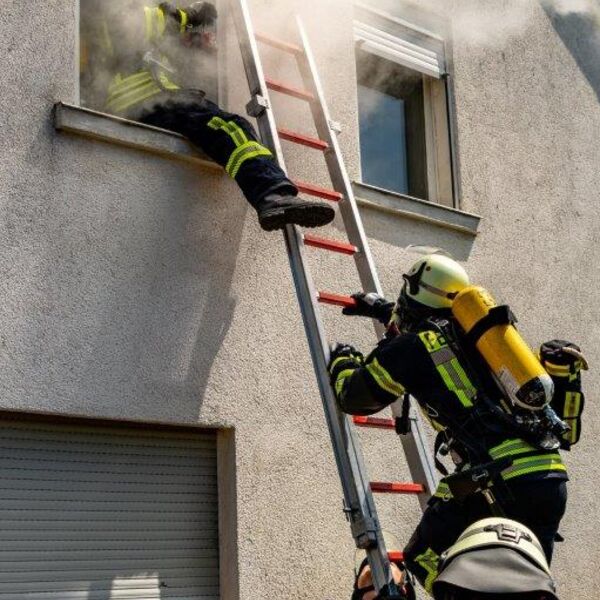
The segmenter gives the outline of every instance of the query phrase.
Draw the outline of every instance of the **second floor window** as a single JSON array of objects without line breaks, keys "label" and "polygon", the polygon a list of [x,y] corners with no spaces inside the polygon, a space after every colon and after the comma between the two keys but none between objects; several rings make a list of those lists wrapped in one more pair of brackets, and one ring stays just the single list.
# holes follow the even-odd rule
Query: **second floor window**
[{"label": "second floor window", "polygon": [[447,94],[445,82],[445,45],[442,38],[416,27],[412,28],[406,21],[366,5],[360,4],[355,7],[355,30],[361,165],[361,179],[364,183],[409,196],[453,206],[454,202]]}]

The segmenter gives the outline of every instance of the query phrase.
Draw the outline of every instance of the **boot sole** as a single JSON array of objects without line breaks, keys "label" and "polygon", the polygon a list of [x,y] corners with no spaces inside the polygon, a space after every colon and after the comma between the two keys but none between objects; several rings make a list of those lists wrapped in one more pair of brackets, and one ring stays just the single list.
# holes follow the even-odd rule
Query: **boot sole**
[{"label": "boot sole", "polygon": [[307,228],[323,226],[331,222],[335,215],[335,211],[331,206],[324,205],[307,204],[303,206],[293,206],[286,208],[275,208],[261,214],[259,218],[259,222],[263,230],[270,231],[284,228],[288,224],[293,224]]}]

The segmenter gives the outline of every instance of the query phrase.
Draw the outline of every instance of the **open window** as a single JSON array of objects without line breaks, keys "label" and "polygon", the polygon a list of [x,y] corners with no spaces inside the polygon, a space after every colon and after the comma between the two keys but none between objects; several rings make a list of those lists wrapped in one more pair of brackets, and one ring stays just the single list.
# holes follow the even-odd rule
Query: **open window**
[{"label": "open window", "polygon": [[393,15],[379,9],[377,0],[371,0],[370,4],[356,3],[354,29],[358,92],[358,102],[362,183],[396,193],[453,207],[455,203],[448,95],[446,80],[445,38],[396,15],[403,14],[401,1],[392,4],[396,7]]},{"label": "open window", "polygon": [[[204,32],[181,23],[177,24],[168,18],[154,27],[164,27],[164,35],[160,35],[160,41],[149,39],[146,7],[157,8],[160,2],[153,0],[80,0],[80,106],[98,111],[118,113],[107,104],[108,90],[115,77],[128,77],[147,69],[158,75],[155,79],[161,85],[159,78],[165,76],[180,88],[203,90],[209,99],[218,103],[219,99],[219,53],[215,49],[208,51],[199,43]],[[193,2],[173,2],[169,4],[183,8]],[[214,37],[219,40],[219,18]],[[210,1],[219,10],[219,0]]]}]

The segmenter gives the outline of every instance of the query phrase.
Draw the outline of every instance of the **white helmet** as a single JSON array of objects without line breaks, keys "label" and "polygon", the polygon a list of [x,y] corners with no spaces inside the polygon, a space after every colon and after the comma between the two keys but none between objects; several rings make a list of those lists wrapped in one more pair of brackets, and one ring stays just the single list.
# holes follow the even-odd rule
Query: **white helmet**
[{"label": "white helmet", "polygon": [[477,521],[465,530],[454,545],[442,555],[438,576],[433,584],[433,595],[436,600],[465,600],[503,597],[538,600],[557,600],[555,585],[542,546],[533,532],[519,522],[504,518],[493,517]]},{"label": "white helmet", "polygon": [[430,254],[419,259],[403,277],[406,282],[404,292],[407,297],[427,307],[436,309],[443,308],[450,308],[455,296],[470,283],[468,274],[462,266],[450,257],[440,254]]}]

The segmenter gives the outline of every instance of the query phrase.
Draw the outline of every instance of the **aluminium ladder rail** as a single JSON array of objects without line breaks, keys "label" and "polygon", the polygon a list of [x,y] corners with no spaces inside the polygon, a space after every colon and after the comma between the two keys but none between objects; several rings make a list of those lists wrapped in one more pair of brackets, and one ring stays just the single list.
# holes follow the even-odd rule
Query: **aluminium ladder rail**
[{"label": "aluminium ladder rail", "polygon": [[[286,170],[280,138],[323,152],[334,189],[329,190],[302,182],[295,182],[300,191],[338,203],[350,244],[301,232],[297,226],[287,225],[284,234],[292,273],[342,486],[345,512],[357,547],[365,550],[372,570],[373,583],[378,591],[387,590],[391,598],[399,597],[397,586],[393,583],[389,560],[376,510],[372,492],[418,494],[422,509],[435,488],[438,479],[426,448],[424,431],[418,415],[411,410],[411,433],[400,436],[413,481],[421,482],[405,484],[368,481],[359,442],[352,423],[353,419],[339,410],[330,385],[328,370],[329,348],[319,314],[318,302],[345,306],[355,302],[349,297],[315,290],[304,256],[304,247],[308,246],[354,256],[363,289],[382,293],[360,217],[335,133],[336,125],[331,121],[305,31],[299,19],[297,23],[301,42],[299,46],[254,32],[247,0],[229,0],[251,95],[247,108],[248,114],[256,118],[262,142],[273,151],[281,168]],[[318,134],[318,139],[278,127],[269,99],[269,90],[289,95],[309,103]],[[265,77],[258,49],[258,41],[295,56],[305,88],[299,88]],[[355,419],[358,426],[381,426],[377,418]],[[383,333],[383,327],[377,322],[375,328],[380,337]],[[392,414],[399,415],[400,409],[397,402]]]}]

